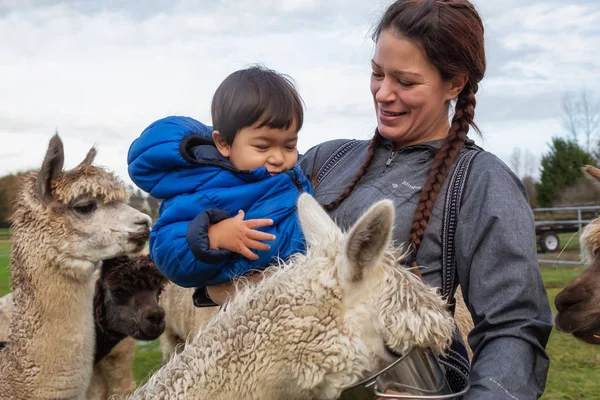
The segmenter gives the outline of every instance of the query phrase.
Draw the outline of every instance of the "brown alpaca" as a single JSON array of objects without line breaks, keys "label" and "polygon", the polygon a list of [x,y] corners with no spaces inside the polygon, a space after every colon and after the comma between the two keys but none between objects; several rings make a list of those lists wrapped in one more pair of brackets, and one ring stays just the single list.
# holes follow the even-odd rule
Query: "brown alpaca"
[{"label": "brown alpaca", "polygon": [[[580,247],[588,266],[580,275],[555,298],[555,305],[558,311],[555,317],[555,327],[564,332],[571,333],[577,338],[591,344],[600,344],[600,224],[600,217],[596,219],[586,226],[580,237]],[[585,175],[595,184],[600,185],[600,170],[592,166],[585,166],[584,171]]]},{"label": "brown alpaca", "polygon": [[94,312],[96,331],[96,345],[95,362],[99,361],[109,353],[115,345],[128,336],[141,340],[154,340],[162,334],[165,328],[165,311],[157,302],[167,280],[147,255],[135,257],[122,256],[104,261],[101,269],[100,277],[97,281],[94,299]]},{"label": "brown alpaca", "polygon": [[16,202],[12,220],[13,237],[11,277],[13,290],[13,313],[8,343],[0,353],[0,392],[5,399],[83,399],[91,379],[95,345],[93,311],[94,272],[103,260],[139,251],[144,246],[149,234],[150,218],[125,204],[127,200],[127,192],[122,182],[111,173],[91,165],[96,152],[93,148],[81,164],[71,170],[63,171],[64,154],[62,142],[56,134],[51,140],[40,171],[25,174]]},{"label": "brown alpaca", "polygon": [[142,256],[123,256],[104,261],[96,285],[94,300],[94,314],[96,333],[95,365],[92,386],[88,392],[88,399],[105,399],[114,394],[125,395],[133,392],[135,384],[132,373],[132,363],[135,350],[135,341],[129,341],[113,351],[115,347],[128,337],[140,340],[155,340],[162,334],[165,328],[165,310],[158,304],[158,300],[167,281],[147,255]]}]

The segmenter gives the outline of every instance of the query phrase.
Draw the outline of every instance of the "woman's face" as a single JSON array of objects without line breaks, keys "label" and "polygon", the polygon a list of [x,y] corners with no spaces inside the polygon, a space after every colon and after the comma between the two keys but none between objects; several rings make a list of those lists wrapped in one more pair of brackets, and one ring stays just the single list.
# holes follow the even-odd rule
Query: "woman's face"
[{"label": "woman's face", "polygon": [[395,34],[388,29],[380,33],[372,63],[372,72],[370,86],[374,101],[379,133],[384,137],[395,142],[397,147],[403,147],[446,137],[449,129],[448,116],[448,108],[450,100],[457,96],[460,91],[455,88],[452,80],[444,81],[436,67],[431,63],[418,45]]}]

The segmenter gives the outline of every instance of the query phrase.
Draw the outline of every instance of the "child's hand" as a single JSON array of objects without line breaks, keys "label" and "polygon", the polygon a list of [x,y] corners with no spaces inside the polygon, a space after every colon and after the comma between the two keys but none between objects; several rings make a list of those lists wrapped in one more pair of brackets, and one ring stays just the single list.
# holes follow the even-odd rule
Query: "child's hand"
[{"label": "child's hand", "polygon": [[253,253],[250,249],[262,251],[266,251],[270,249],[269,245],[260,241],[272,241],[276,239],[275,235],[255,230],[255,228],[263,227],[272,225],[273,221],[269,219],[254,219],[244,221],[244,213],[241,209],[235,217],[226,219],[210,226],[208,232],[211,249],[212,248],[229,250],[240,254],[251,260],[256,260],[259,258],[257,254]]}]

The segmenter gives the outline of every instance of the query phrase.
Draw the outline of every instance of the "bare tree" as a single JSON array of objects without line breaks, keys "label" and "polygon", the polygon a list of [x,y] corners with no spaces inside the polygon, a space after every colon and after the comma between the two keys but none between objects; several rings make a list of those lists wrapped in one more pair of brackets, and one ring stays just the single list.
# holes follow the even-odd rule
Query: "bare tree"
[{"label": "bare tree", "polygon": [[527,177],[533,177],[536,168],[539,164],[536,156],[532,153],[530,149],[526,148],[523,158],[523,172],[524,176],[523,179]]},{"label": "bare tree", "polygon": [[520,178],[521,156],[521,149],[518,147],[514,147],[510,155],[509,162],[510,160],[511,167],[514,173]]},{"label": "bare tree", "polygon": [[577,93],[571,92],[566,93],[563,97],[563,124],[572,139],[578,142],[581,135],[585,141],[586,151],[591,152],[591,140],[598,130],[600,126],[600,102],[585,89]]}]

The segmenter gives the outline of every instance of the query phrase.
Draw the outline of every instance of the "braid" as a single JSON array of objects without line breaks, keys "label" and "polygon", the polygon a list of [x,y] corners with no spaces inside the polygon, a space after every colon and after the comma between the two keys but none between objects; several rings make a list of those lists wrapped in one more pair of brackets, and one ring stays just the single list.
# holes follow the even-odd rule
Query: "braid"
[{"label": "braid", "polygon": [[470,125],[477,131],[479,130],[473,121],[476,102],[475,95],[478,87],[477,83],[468,83],[458,97],[454,117],[447,137],[435,156],[425,184],[421,190],[419,202],[413,218],[410,237],[411,246],[414,254],[418,251],[434,206],[440,191],[448,175],[454,161],[464,145]]},{"label": "braid", "polygon": [[367,171],[374,157],[375,150],[381,139],[381,137],[376,129],[374,137],[370,141],[366,157],[361,167],[355,176],[352,181],[340,195],[334,200],[328,204],[322,205],[325,210],[330,211],[335,209],[350,195],[357,184]]}]

